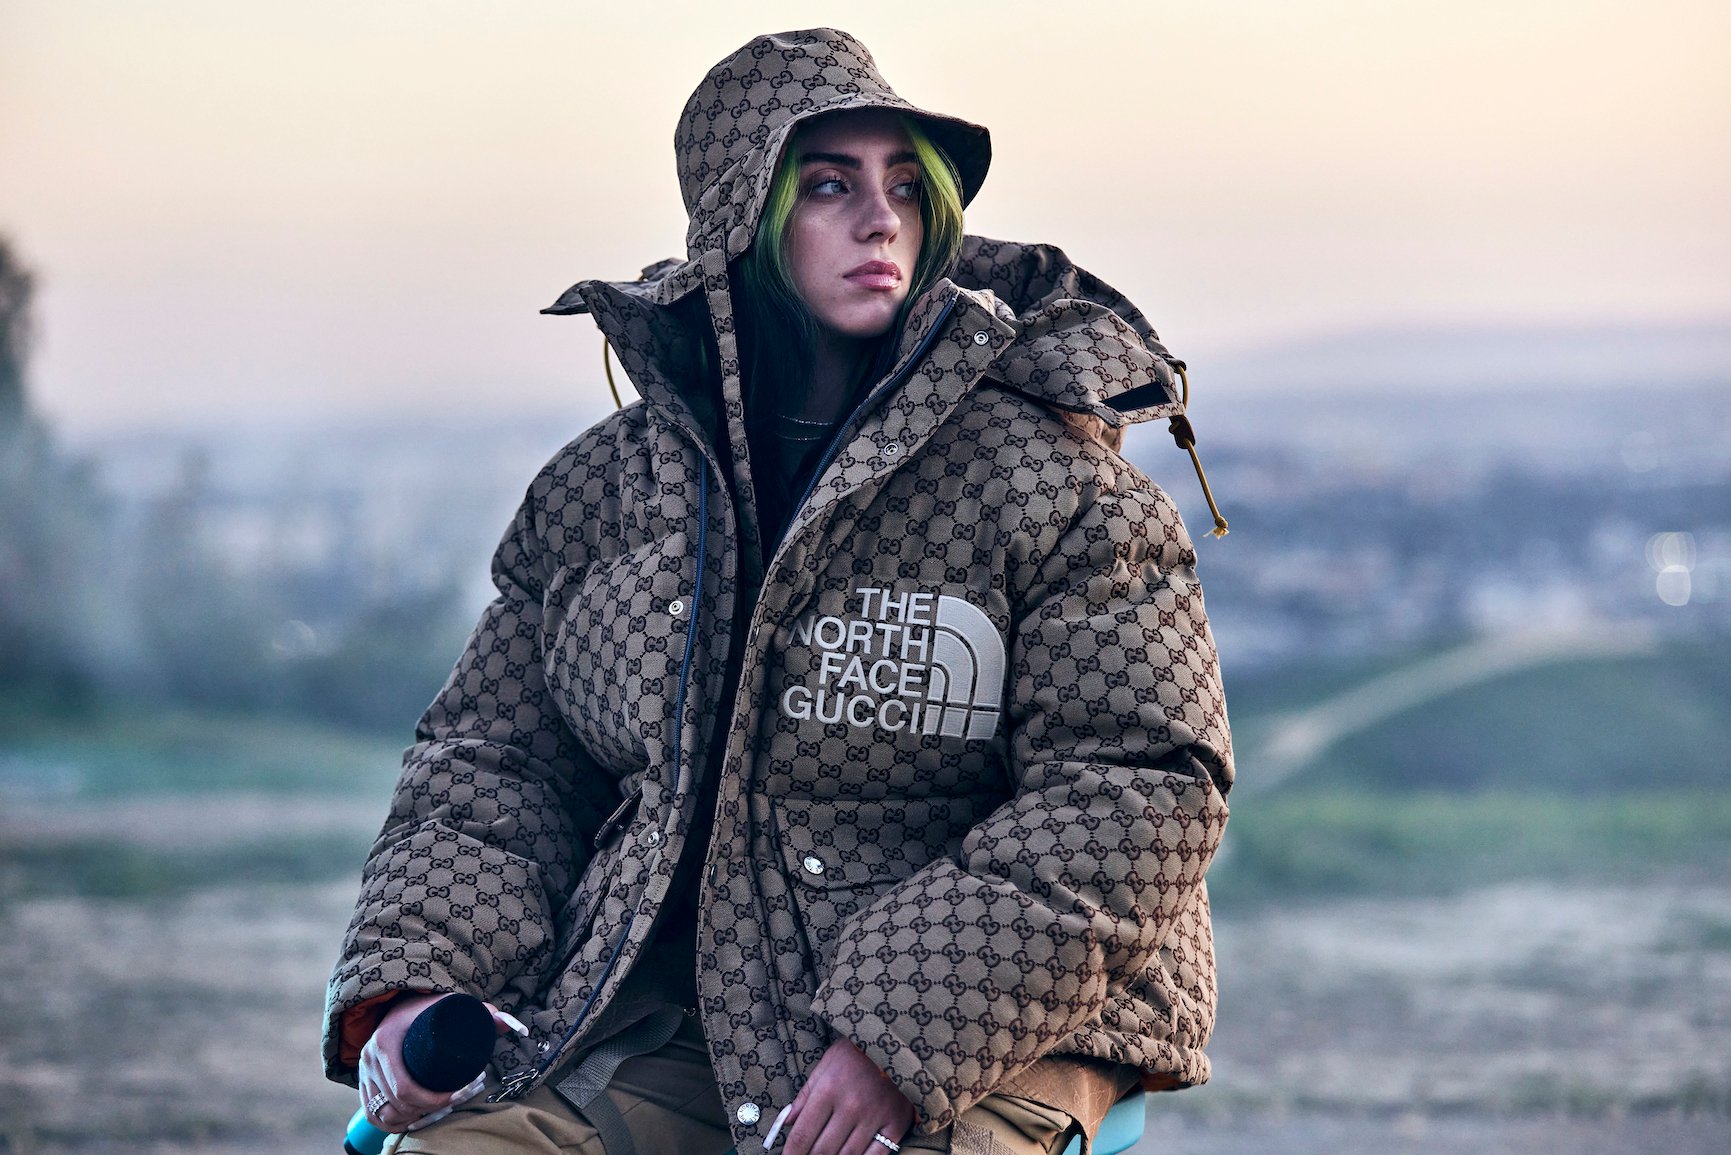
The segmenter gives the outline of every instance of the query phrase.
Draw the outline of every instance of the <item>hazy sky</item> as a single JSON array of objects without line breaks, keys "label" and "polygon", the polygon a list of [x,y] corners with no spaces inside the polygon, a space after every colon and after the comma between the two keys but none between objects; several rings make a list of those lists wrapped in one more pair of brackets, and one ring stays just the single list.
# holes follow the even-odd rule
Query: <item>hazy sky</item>
[{"label": "hazy sky", "polygon": [[682,252],[683,224],[670,143],[679,107],[707,67],[755,33],[831,22],[860,35],[904,96],[992,128],[994,169],[967,222],[979,234],[1055,242],[1141,304],[1173,348],[1198,368],[1288,339],[1383,324],[1731,318],[1731,5],[1721,0],[1223,0],[1213,3],[629,3],[304,0],[291,4],[205,0],[0,0],[0,226],[42,276],[35,398],[71,428],[242,415],[303,420],[334,412],[563,404],[599,411],[598,340],[588,319],[536,315],[566,285],[585,276],[632,277],[641,265]]}]

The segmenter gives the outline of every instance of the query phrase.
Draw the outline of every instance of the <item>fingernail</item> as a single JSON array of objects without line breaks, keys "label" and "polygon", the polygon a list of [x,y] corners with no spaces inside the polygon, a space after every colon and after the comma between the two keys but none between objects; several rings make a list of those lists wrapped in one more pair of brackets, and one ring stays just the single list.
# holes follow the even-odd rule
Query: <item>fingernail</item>
[{"label": "fingernail", "polygon": [[780,1111],[773,1122],[764,1142],[765,1150],[772,1149],[793,1107],[791,1102]]},{"label": "fingernail", "polygon": [[447,1106],[424,1116],[406,1128],[406,1132],[417,1131],[443,1119],[452,1113],[453,1107]]},{"label": "fingernail", "polygon": [[496,1014],[500,1021],[504,1022],[512,1031],[521,1037],[527,1037],[530,1033],[529,1028],[514,1016],[507,1012],[499,1011]]}]

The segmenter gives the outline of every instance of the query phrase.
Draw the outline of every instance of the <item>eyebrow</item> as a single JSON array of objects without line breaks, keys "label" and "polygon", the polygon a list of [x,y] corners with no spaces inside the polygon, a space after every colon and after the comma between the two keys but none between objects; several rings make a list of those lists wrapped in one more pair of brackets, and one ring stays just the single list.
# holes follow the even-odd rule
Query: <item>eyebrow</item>
[{"label": "eyebrow", "polygon": [[[804,164],[817,162],[828,163],[857,170],[863,167],[863,162],[857,157],[847,154],[814,151],[801,154],[800,163]],[[917,155],[910,149],[890,155],[887,162],[888,167],[909,163],[917,163]]]}]

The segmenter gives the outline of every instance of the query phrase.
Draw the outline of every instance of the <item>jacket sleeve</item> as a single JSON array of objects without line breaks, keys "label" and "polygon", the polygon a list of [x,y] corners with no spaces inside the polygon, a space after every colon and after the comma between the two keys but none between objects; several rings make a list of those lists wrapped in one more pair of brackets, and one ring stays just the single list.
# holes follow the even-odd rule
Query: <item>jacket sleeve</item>
[{"label": "jacket sleeve", "polygon": [[582,863],[574,858],[583,827],[596,827],[594,766],[563,722],[544,681],[541,642],[543,594],[552,567],[535,525],[539,482],[507,531],[492,564],[498,595],[486,608],[448,682],[422,718],[405,759],[388,818],[363,869],[361,892],[327,996],[324,1054],[328,1077],[354,1083],[352,1047],[342,1045],[345,1014],[397,990],[465,991],[511,1008],[534,991],[552,944],[554,912]]},{"label": "jacket sleeve", "polygon": [[916,1105],[926,1128],[940,1127],[1102,1012],[1111,994],[1152,961],[1177,916],[1201,897],[1196,892],[1226,821],[1232,757],[1216,656],[1195,578],[1193,548],[1170,501],[1146,482],[1131,492],[1107,491],[1080,510],[1013,610],[1011,633],[1009,768],[1013,797],[967,834],[958,855],[928,865],[846,925],[814,1008],[872,1058]]}]

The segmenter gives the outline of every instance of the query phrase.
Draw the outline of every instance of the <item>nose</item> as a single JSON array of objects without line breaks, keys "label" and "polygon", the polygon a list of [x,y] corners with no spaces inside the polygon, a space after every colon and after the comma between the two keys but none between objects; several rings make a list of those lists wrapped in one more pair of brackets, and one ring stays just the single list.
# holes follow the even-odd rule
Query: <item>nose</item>
[{"label": "nose", "polygon": [[860,202],[860,211],[856,229],[859,240],[866,241],[881,239],[887,241],[896,239],[901,222],[888,193],[880,186],[871,186]]}]

